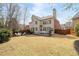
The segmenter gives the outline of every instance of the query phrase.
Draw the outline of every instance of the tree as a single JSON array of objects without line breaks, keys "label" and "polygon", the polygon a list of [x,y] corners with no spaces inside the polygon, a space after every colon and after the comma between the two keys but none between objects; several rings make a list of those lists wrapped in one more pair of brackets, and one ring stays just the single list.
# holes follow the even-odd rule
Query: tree
[{"label": "tree", "polygon": [[23,22],[24,26],[24,30],[25,28],[25,23],[27,11],[27,7],[25,7],[24,16],[24,24]]},{"label": "tree", "polygon": [[[72,10],[76,12],[79,12],[79,5],[78,7],[79,4],[73,3],[66,3],[68,4],[64,4],[64,10]],[[77,6],[77,7],[76,8],[76,6]]]},{"label": "tree", "polygon": [[3,4],[0,4],[0,28],[4,27],[4,23],[3,12]]},{"label": "tree", "polygon": [[12,25],[13,24],[9,22],[13,22],[13,19],[16,19],[16,21],[19,14],[19,9],[20,9],[18,4],[12,3],[8,4],[5,4],[7,10],[6,23],[5,22],[6,27],[10,28],[11,30],[13,25],[14,26],[16,22]]},{"label": "tree", "polygon": [[0,4],[0,18],[2,15],[2,4]]},{"label": "tree", "polygon": [[79,23],[78,23],[75,28],[75,30],[78,37],[79,35]]}]

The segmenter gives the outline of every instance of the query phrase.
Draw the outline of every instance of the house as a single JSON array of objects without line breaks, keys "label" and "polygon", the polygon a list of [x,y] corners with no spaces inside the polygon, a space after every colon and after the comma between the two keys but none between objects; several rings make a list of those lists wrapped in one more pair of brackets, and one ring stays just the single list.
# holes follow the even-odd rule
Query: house
[{"label": "house", "polygon": [[78,23],[79,25],[79,12],[77,13],[73,16],[72,21],[73,25],[72,23],[73,26],[72,27],[72,33],[75,34],[75,27]]},{"label": "house", "polygon": [[72,22],[66,22],[66,23],[61,25],[61,30],[71,29],[72,25]]},{"label": "house", "polygon": [[56,29],[60,29],[61,28],[59,22],[56,17],[56,9],[53,9],[53,16],[51,15],[52,16],[40,17],[33,15],[32,16],[32,22],[29,23],[29,27],[32,32],[33,30],[35,34],[45,33],[49,33],[50,30],[52,30],[52,34],[54,34],[54,30]]}]

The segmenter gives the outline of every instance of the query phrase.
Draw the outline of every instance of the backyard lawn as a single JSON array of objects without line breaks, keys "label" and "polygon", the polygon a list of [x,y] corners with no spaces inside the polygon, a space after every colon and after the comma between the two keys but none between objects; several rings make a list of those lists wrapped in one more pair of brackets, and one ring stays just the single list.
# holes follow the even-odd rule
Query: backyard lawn
[{"label": "backyard lawn", "polygon": [[9,39],[11,40],[5,43],[0,44],[0,55],[12,55],[17,56],[15,55],[21,56],[19,55],[26,56],[59,56],[62,55],[60,56],[64,55],[62,56],[66,55],[64,56],[74,55],[78,55],[79,50],[78,52],[79,49],[77,48],[79,47],[78,44],[79,42],[77,37],[68,35],[69,36],[62,35],[58,35],[56,34],[51,37],[42,36],[30,35],[23,36],[13,37]]}]

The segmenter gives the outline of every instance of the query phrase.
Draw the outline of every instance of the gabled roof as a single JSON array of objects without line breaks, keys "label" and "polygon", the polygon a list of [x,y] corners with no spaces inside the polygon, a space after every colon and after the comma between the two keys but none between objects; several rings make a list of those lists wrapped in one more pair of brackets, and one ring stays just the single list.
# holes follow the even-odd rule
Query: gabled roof
[{"label": "gabled roof", "polygon": [[52,15],[48,16],[42,17],[42,19],[46,19],[53,18],[53,16]]},{"label": "gabled roof", "polygon": [[79,12],[77,12],[73,17],[73,19],[79,18]]},{"label": "gabled roof", "polygon": [[40,20],[41,18],[35,15],[32,15],[32,19],[33,17]]},{"label": "gabled roof", "polygon": [[52,18],[54,17],[52,15],[43,17],[39,17],[34,15],[31,16],[40,20]]}]

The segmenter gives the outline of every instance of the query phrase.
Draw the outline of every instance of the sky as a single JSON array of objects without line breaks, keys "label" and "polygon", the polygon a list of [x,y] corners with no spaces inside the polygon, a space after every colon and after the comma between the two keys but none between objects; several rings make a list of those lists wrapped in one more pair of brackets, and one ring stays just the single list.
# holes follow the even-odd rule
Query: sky
[{"label": "sky", "polygon": [[[64,10],[66,5],[67,5],[69,4],[59,3],[51,3],[53,4],[49,3],[29,3],[25,4],[19,4],[21,8],[21,10],[24,10],[24,7],[28,8],[27,9],[26,19],[25,23],[27,24],[32,20],[31,17],[33,15],[39,16],[40,17],[53,15],[53,8],[57,9],[56,10],[57,16],[58,21],[59,19],[60,24],[63,24],[69,21],[71,21],[71,18],[75,15],[77,11],[74,9],[77,8],[75,9],[79,8],[79,4],[73,4],[73,8],[72,9]],[[23,20],[21,20],[20,23],[23,23]],[[23,17],[24,14],[22,14]],[[22,17],[20,18],[23,19]]]}]

